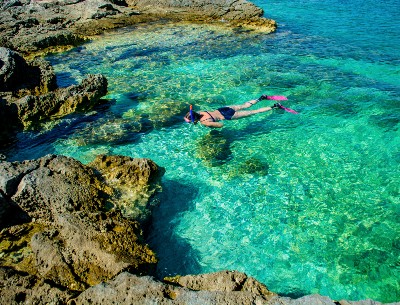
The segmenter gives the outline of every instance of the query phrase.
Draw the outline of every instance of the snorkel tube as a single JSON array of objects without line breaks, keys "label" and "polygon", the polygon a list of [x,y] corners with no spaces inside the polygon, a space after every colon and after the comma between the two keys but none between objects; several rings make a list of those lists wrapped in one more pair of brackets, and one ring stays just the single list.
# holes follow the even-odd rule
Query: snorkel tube
[{"label": "snorkel tube", "polygon": [[189,109],[191,121],[193,124],[195,120],[194,119],[193,108],[191,104],[190,106],[190,111]]}]

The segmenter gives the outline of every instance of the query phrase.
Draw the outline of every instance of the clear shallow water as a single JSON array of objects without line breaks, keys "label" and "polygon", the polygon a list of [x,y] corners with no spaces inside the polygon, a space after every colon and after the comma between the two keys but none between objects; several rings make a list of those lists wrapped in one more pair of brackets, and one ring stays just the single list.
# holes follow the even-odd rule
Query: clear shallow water
[{"label": "clear shallow water", "polygon": [[[266,15],[279,21],[280,29],[273,35],[241,33],[206,25],[149,25],[120,30],[69,52],[50,57],[62,86],[77,82],[87,73],[104,73],[109,81],[109,97],[113,102],[90,113],[73,115],[51,125],[40,133],[19,134],[19,141],[9,153],[16,160],[38,157],[48,153],[66,154],[88,163],[99,153],[116,154],[150,158],[166,169],[161,206],[155,210],[155,220],[149,242],[159,255],[159,276],[233,269],[243,271],[263,282],[273,291],[294,297],[317,292],[335,299],[345,298],[354,300],[370,298],[384,302],[400,301],[400,203],[399,196],[400,174],[400,86],[398,48],[400,44],[398,0],[380,4],[364,1],[357,3],[302,1],[255,2],[266,9]],[[226,122],[223,130],[215,131],[181,122],[190,102],[198,110],[245,102],[264,93],[288,95],[289,100],[286,104],[300,112],[298,116],[277,111],[237,121]]]}]

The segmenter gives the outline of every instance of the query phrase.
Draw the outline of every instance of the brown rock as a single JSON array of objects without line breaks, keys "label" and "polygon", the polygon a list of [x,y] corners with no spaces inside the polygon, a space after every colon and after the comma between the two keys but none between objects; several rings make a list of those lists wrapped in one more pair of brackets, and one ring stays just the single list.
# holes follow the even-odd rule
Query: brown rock
[{"label": "brown rock", "polygon": [[[67,287],[72,290],[83,290],[87,287],[109,279],[126,270],[140,274],[146,274],[154,272],[156,261],[155,255],[144,242],[140,225],[137,221],[124,218],[118,210],[108,210],[111,206],[109,201],[114,193],[122,194],[122,189],[114,189],[113,185],[127,185],[134,187],[143,198],[150,198],[155,192],[149,184],[158,185],[162,172],[153,161],[120,157],[102,158],[107,161],[105,168],[112,169],[114,161],[118,175],[112,176],[113,184],[107,186],[107,181],[98,175],[97,171],[71,158],[60,156],[50,155],[37,160],[21,162],[0,162],[0,191],[6,202],[16,205],[25,218],[19,217],[20,220],[28,223],[7,227],[0,232],[1,265],[9,266],[50,281],[60,286]],[[7,208],[2,210],[2,218],[14,217]],[[123,165],[126,165],[127,173],[124,173]],[[140,166],[134,169],[133,163]],[[139,173],[142,167],[145,173]],[[152,193],[145,196],[146,191]]]},{"label": "brown rock", "polygon": [[90,75],[84,79],[80,85],[73,85],[66,88],[59,88],[47,94],[37,96],[33,95],[27,95],[13,103],[16,108],[18,118],[25,128],[31,127],[40,122],[54,118],[58,118],[74,112],[77,110],[87,110],[98,104],[101,97],[107,93],[107,81],[105,77],[101,75]]},{"label": "brown rock", "polygon": [[12,268],[0,267],[0,279],[1,295],[0,304],[66,304],[69,299],[70,299],[77,294],[67,290],[52,286],[48,283],[42,281],[35,276],[13,270]]},{"label": "brown rock", "polygon": [[107,184],[113,187],[114,191],[112,201],[122,210],[125,216],[138,220],[142,222],[146,222],[150,215],[152,207],[158,202],[152,198],[157,192],[161,191],[160,178],[164,173],[164,169],[160,168],[152,161],[148,159],[135,159],[123,156],[110,156],[100,155],[89,165],[99,171]]}]

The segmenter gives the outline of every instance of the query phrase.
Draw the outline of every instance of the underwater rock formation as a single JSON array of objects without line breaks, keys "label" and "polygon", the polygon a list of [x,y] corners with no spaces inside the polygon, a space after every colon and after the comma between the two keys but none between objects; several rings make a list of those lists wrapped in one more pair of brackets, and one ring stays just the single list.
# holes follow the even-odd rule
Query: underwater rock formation
[{"label": "underwater rock formation", "polygon": [[208,134],[204,135],[196,144],[196,157],[200,158],[207,166],[212,167],[219,166],[229,161],[232,157],[232,153],[230,147],[231,144],[229,139],[221,131],[215,130],[211,130]]}]

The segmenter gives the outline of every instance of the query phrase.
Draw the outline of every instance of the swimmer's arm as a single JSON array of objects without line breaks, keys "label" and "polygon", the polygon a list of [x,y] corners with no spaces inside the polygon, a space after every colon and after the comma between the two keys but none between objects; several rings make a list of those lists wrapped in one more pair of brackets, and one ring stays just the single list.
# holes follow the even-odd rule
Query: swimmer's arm
[{"label": "swimmer's arm", "polygon": [[217,122],[213,122],[205,121],[200,123],[203,125],[209,127],[215,128],[219,128],[223,127],[223,123]]}]

